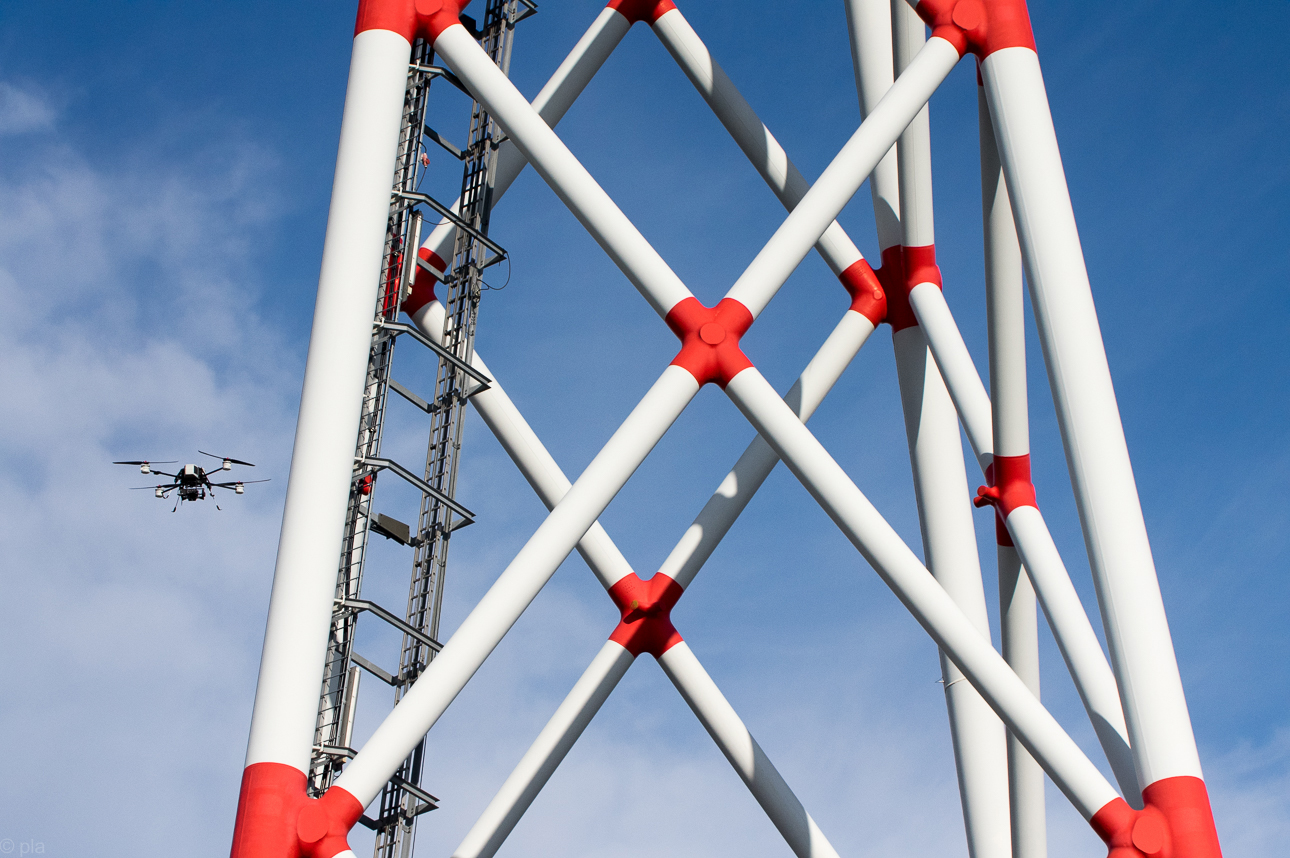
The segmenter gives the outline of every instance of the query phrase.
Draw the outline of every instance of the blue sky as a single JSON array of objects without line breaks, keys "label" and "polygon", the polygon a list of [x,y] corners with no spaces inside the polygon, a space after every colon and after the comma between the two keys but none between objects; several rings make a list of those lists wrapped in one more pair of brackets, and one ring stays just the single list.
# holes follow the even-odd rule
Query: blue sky
[{"label": "blue sky", "polygon": [[[0,527],[4,665],[0,726],[9,748],[0,779],[0,841],[39,842],[56,854],[226,854],[242,761],[321,246],[352,32],[353,3],[83,6],[49,2],[0,10]],[[1273,854],[1290,834],[1290,583],[1290,358],[1286,275],[1290,268],[1290,78],[1280,37],[1290,20],[1284,4],[1033,4],[1031,14],[1176,647],[1227,856]],[[779,468],[675,612],[678,627],[843,855],[965,854],[934,647],[795,481]],[[530,170],[495,211],[493,232],[515,259],[509,286],[484,298],[478,348],[567,472],[579,473],[675,351],[675,339]],[[654,37],[637,26],[559,128],[566,142],[704,302],[720,298],[784,215]],[[514,854],[789,854],[655,664],[637,664],[504,848]],[[614,610],[576,556],[568,561],[433,733],[427,788],[445,801],[420,829],[420,855],[449,853],[614,625]],[[840,4],[709,3],[680,6],[809,180],[825,166],[859,121]],[[601,519],[643,575],[655,569],[752,434],[718,390],[706,389]],[[916,551],[918,533],[887,330],[876,333],[810,425]],[[985,369],[974,75],[964,63],[931,102],[938,243],[948,299],[980,368]],[[461,494],[482,520],[454,541],[443,627],[452,629],[541,520],[541,507],[479,421],[469,422]],[[847,305],[842,290],[812,255],[744,340],[748,354],[777,386],[786,389]],[[247,459],[273,481],[227,503],[170,511],[112,458],[192,459],[198,447]],[[1031,348],[1033,442],[1039,500],[1087,607],[1095,603],[1038,350]],[[549,3],[520,29],[511,76],[532,97],[598,11],[598,3]],[[1055,648],[1044,634],[1044,700],[1095,760],[1097,747]],[[1056,857],[1103,854],[1096,839],[1050,785],[1050,852]],[[372,597],[399,606],[411,558],[382,545],[367,578]],[[410,408],[392,413],[386,451],[413,464],[423,455],[424,428]],[[877,251],[865,189],[839,218],[867,255]],[[464,138],[463,99],[445,86],[432,97],[436,128]],[[399,350],[396,378],[425,387],[432,367],[410,347]],[[457,162],[432,152],[435,193],[452,196]],[[415,501],[386,483],[377,507],[407,521]],[[994,591],[988,515],[977,515],[989,599]],[[373,632],[363,645],[381,659],[397,641]],[[358,729],[370,732],[384,703],[374,693]]]}]

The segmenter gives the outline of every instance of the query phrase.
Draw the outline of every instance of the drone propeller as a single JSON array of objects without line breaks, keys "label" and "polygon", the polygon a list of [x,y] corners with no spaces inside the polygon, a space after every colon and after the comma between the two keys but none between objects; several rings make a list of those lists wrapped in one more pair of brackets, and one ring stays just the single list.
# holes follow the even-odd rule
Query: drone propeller
[{"label": "drone propeller", "polygon": [[245,480],[233,481],[222,483],[211,483],[211,487],[232,488],[238,485],[243,485],[255,483],[261,483],[270,481],[270,479],[264,479],[260,480]]},{"label": "drone propeller", "polygon": [[133,465],[156,464],[168,464],[177,463],[177,460],[163,461],[151,461],[140,460],[136,461],[114,461],[113,464]]},{"label": "drone propeller", "polygon": [[200,454],[208,456],[212,458],[220,459],[221,461],[250,467],[254,467],[254,464],[229,457],[220,456],[202,451],[198,450]]}]

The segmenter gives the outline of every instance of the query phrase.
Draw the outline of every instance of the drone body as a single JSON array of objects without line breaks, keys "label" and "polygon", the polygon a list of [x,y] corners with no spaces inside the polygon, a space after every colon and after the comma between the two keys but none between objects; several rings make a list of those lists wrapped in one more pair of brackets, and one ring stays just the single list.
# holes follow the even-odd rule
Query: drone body
[{"label": "drone body", "polygon": [[138,465],[142,474],[155,474],[172,479],[172,483],[146,487],[136,487],[136,491],[152,487],[157,498],[168,498],[171,492],[177,492],[176,506],[185,501],[197,501],[206,499],[208,491],[213,498],[216,488],[229,489],[239,495],[244,494],[244,485],[249,482],[265,482],[269,480],[212,482],[210,473],[221,470],[229,472],[234,464],[250,467],[255,467],[252,463],[198,451],[202,454],[222,461],[221,466],[210,471],[197,464],[186,464],[174,474],[152,469],[152,464],[169,464],[178,463],[171,461],[155,463],[143,460],[117,461],[112,464]]}]

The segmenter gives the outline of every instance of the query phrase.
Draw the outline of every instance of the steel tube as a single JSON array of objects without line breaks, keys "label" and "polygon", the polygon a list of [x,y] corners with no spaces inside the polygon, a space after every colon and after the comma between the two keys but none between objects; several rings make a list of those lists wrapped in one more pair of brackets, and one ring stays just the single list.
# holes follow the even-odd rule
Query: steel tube
[{"label": "steel tube", "polygon": [[[704,43],[678,9],[672,7],[652,24],[652,29],[786,209],[793,210],[809,190],[809,185],[774,137],[723,70],[712,58]],[[840,274],[863,256],[838,223],[834,219],[818,240],[816,247],[835,275]]]},{"label": "steel tube", "polygon": [[[779,460],[775,450],[758,434],[748,446],[657,571],[670,577],[683,587],[687,587],[735,522]],[[784,399],[803,423],[809,418],[849,364],[874,329],[872,322],[859,313],[848,310]]]},{"label": "steel tube", "polygon": [[[978,87],[978,107],[986,297],[991,401],[998,404],[991,412],[993,448],[1002,456],[1029,456],[1024,290],[1020,252],[984,95]],[[999,534],[996,520],[998,581],[1002,656],[1039,700],[1041,691],[1036,600],[1033,584],[1025,572],[1013,539]],[[1047,858],[1044,772],[1014,734],[1008,733],[1008,767],[1012,858]]]},{"label": "steel tube", "polygon": [[745,305],[755,318],[823,234],[914,117],[922,108],[959,59],[958,51],[945,40],[934,36],[887,92],[734,284],[727,296]]},{"label": "steel tube", "polygon": [[990,466],[994,453],[991,399],[987,393],[940,288],[932,282],[914,285],[909,295],[909,302],[933,356],[982,471]]},{"label": "steel tube", "polygon": [[547,723],[462,841],[452,854],[453,858],[491,858],[509,835],[613,690],[634,662],[635,657],[618,643],[608,640]]},{"label": "steel tube", "polygon": [[246,760],[246,764],[279,763],[308,771],[317,713],[346,508],[353,477],[353,452],[359,424],[390,198],[390,181],[396,155],[411,46],[403,37],[385,30],[369,30],[355,35],[312,330],[308,352]]},{"label": "steel tube", "polygon": [[1174,776],[1202,777],[1200,764],[1092,296],[1037,56],[1028,48],[1013,47],[994,51],[980,65],[1025,262],[1027,278],[1113,665],[1134,755],[1139,787]]},{"label": "steel tube", "polygon": [[1021,505],[1008,516],[1006,523],[1027,572],[1034,585],[1049,625],[1056,631],[1055,637],[1097,735],[1119,784],[1127,799],[1139,806],[1141,802],[1133,765],[1133,759],[1115,679],[1039,509]]},{"label": "steel tube", "polygon": [[336,783],[366,805],[379,793],[385,782],[435,722],[485,660],[642,461],[700,389],[690,373],[678,367],[669,366],[463,622],[436,657],[342,773]]},{"label": "steel tube", "polygon": [[[630,23],[613,9],[605,7],[531,103],[532,107],[549,127],[554,128],[630,29]],[[493,193],[494,204],[505,193],[527,164],[526,158],[511,139],[506,139],[499,148]],[[445,261],[449,259],[455,234],[455,226],[445,218],[422,245]],[[460,199],[451,206],[454,213],[459,212]]]},{"label": "steel tube", "polygon": [[758,744],[686,643],[682,642],[670,648],[657,659],[660,665],[798,858],[837,858],[838,854]]},{"label": "steel tube", "polygon": [[1013,732],[1018,736],[1056,784],[1087,820],[1118,794],[1004,661],[821,445],[778,396],[754,367],[736,375],[726,387],[727,395],[770,443],[793,473]]},{"label": "steel tube", "polygon": [[[892,38],[891,3],[887,0],[844,0],[853,64],[862,117],[868,117],[894,82],[894,60]],[[882,250],[900,244],[901,239],[899,193],[896,146],[892,146],[875,167],[869,178],[879,244]]]},{"label": "steel tube", "polygon": [[455,24],[442,31],[433,48],[500,125],[540,175],[662,318],[678,303],[692,295],[689,290],[507,78],[461,25]]},{"label": "steel tube", "polygon": [[[958,419],[944,379],[930,352],[921,323],[893,331],[893,342],[926,567],[988,643],[990,632]],[[943,650],[940,659],[969,857],[978,858],[1006,855],[1009,848],[1006,733],[1000,721]],[[901,239],[904,248],[934,248],[935,239],[933,209],[929,109],[926,104],[901,135],[897,144]],[[900,3],[891,8],[894,70],[898,75],[925,45],[925,26],[912,9]],[[936,284],[922,284],[914,288],[933,291],[943,300]]]}]

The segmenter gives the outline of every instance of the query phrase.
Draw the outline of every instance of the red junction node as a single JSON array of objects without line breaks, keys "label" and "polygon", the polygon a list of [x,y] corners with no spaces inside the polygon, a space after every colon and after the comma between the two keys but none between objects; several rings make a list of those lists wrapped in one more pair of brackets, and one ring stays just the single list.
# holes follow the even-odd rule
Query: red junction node
[{"label": "red junction node", "polygon": [[980,486],[973,502],[979,509],[991,504],[997,510],[996,529],[997,544],[1007,546],[1014,545],[1005,523],[1012,511],[1021,506],[1037,507],[1037,500],[1031,477],[1030,455],[1017,456],[994,456],[992,463],[986,470],[987,486]]},{"label": "red junction node", "polygon": [[885,320],[891,325],[893,332],[918,325],[917,319],[909,303],[909,294],[915,286],[927,282],[935,284],[938,288],[942,288],[942,277],[936,262],[934,245],[907,247],[896,245],[883,250],[881,255],[882,263],[876,274],[887,295],[887,310]]},{"label": "red junction node", "polygon": [[306,793],[306,775],[294,767],[279,763],[264,762],[249,765],[244,770],[239,799],[231,854],[231,858],[332,858],[348,850],[347,834],[364,812],[357,798],[334,785],[319,799],[309,798]]},{"label": "red junction node", "polygon": [[459,22],[461,12],[471,0],[360,0],[355,30],[355,35],[368,30],[381,29],[393,31],[405,37],[410,44],[417,37],[423,38],[432,44],[445,29]]},{"label": "red junction node", "polygon": [[646,652],[657,658],[683,640],[670,621],[670,612],[684,591],[678,583],[665,574],[658,573],[646,581],[633,574],[622,578],[610,588],[609,595],[621,612],[622,619],[609,638],[623,646],[635,657]]},{"label": "red junction node", "polygon": [[632,24],[643,21],[651,25],[664,14],[677,8],[671,0],[610,0],[606,7],[614,9],[621,14]]},{"label": "red junction node", "polygon": [[724,298],[713,308],[704,307],[696,298],[689,297],[676,304],[667,315],[666,322],[682,341],[681,349],[671,364],[688,370],[700,385],[715,382],[724,388],[735,375],[754,365],[740,349],[739,340],[752,324],[754,318],[743,304],[731,298]]},{"label": "red junction node", "polygon": [[916,7],[917,14],[932,28],[932,36],[944,39],[952,44],[961,56],[971,52],[981,60],[1000,49],[1011,47],[1025,47],[1035,51],[1035,44],[1025,0],[922,0]]},{"label": "red junction node", "polygon": [[864,316],[876,327],[884,321],[887,315],[888,303],[886,295],[878,275],[866,260],[862,258],[848,267],[839,275],[839,279],[852,298],[850,309]]},{"label": "red junction node", "polygon": [[[413,286],[408,297],[400,309],[410,317],[426,305],[436,300],[435,287],[438,278],[422,268],[413,279]],[[447,267],[445,262],[435,252],[423,247],[418,252],[419,257],[429,263],[440,271],[445,271]]]},{"label": "red junction node", "polygon": [[1109,858],[1221,858],[1221,852],[1206,788],[1202,780],[1188,775],[1161,779],[1143,790],[1144,809],[1135,811],[1120,797],[1105,806],[1092,817],[1090,824],[1109,847]]}]

